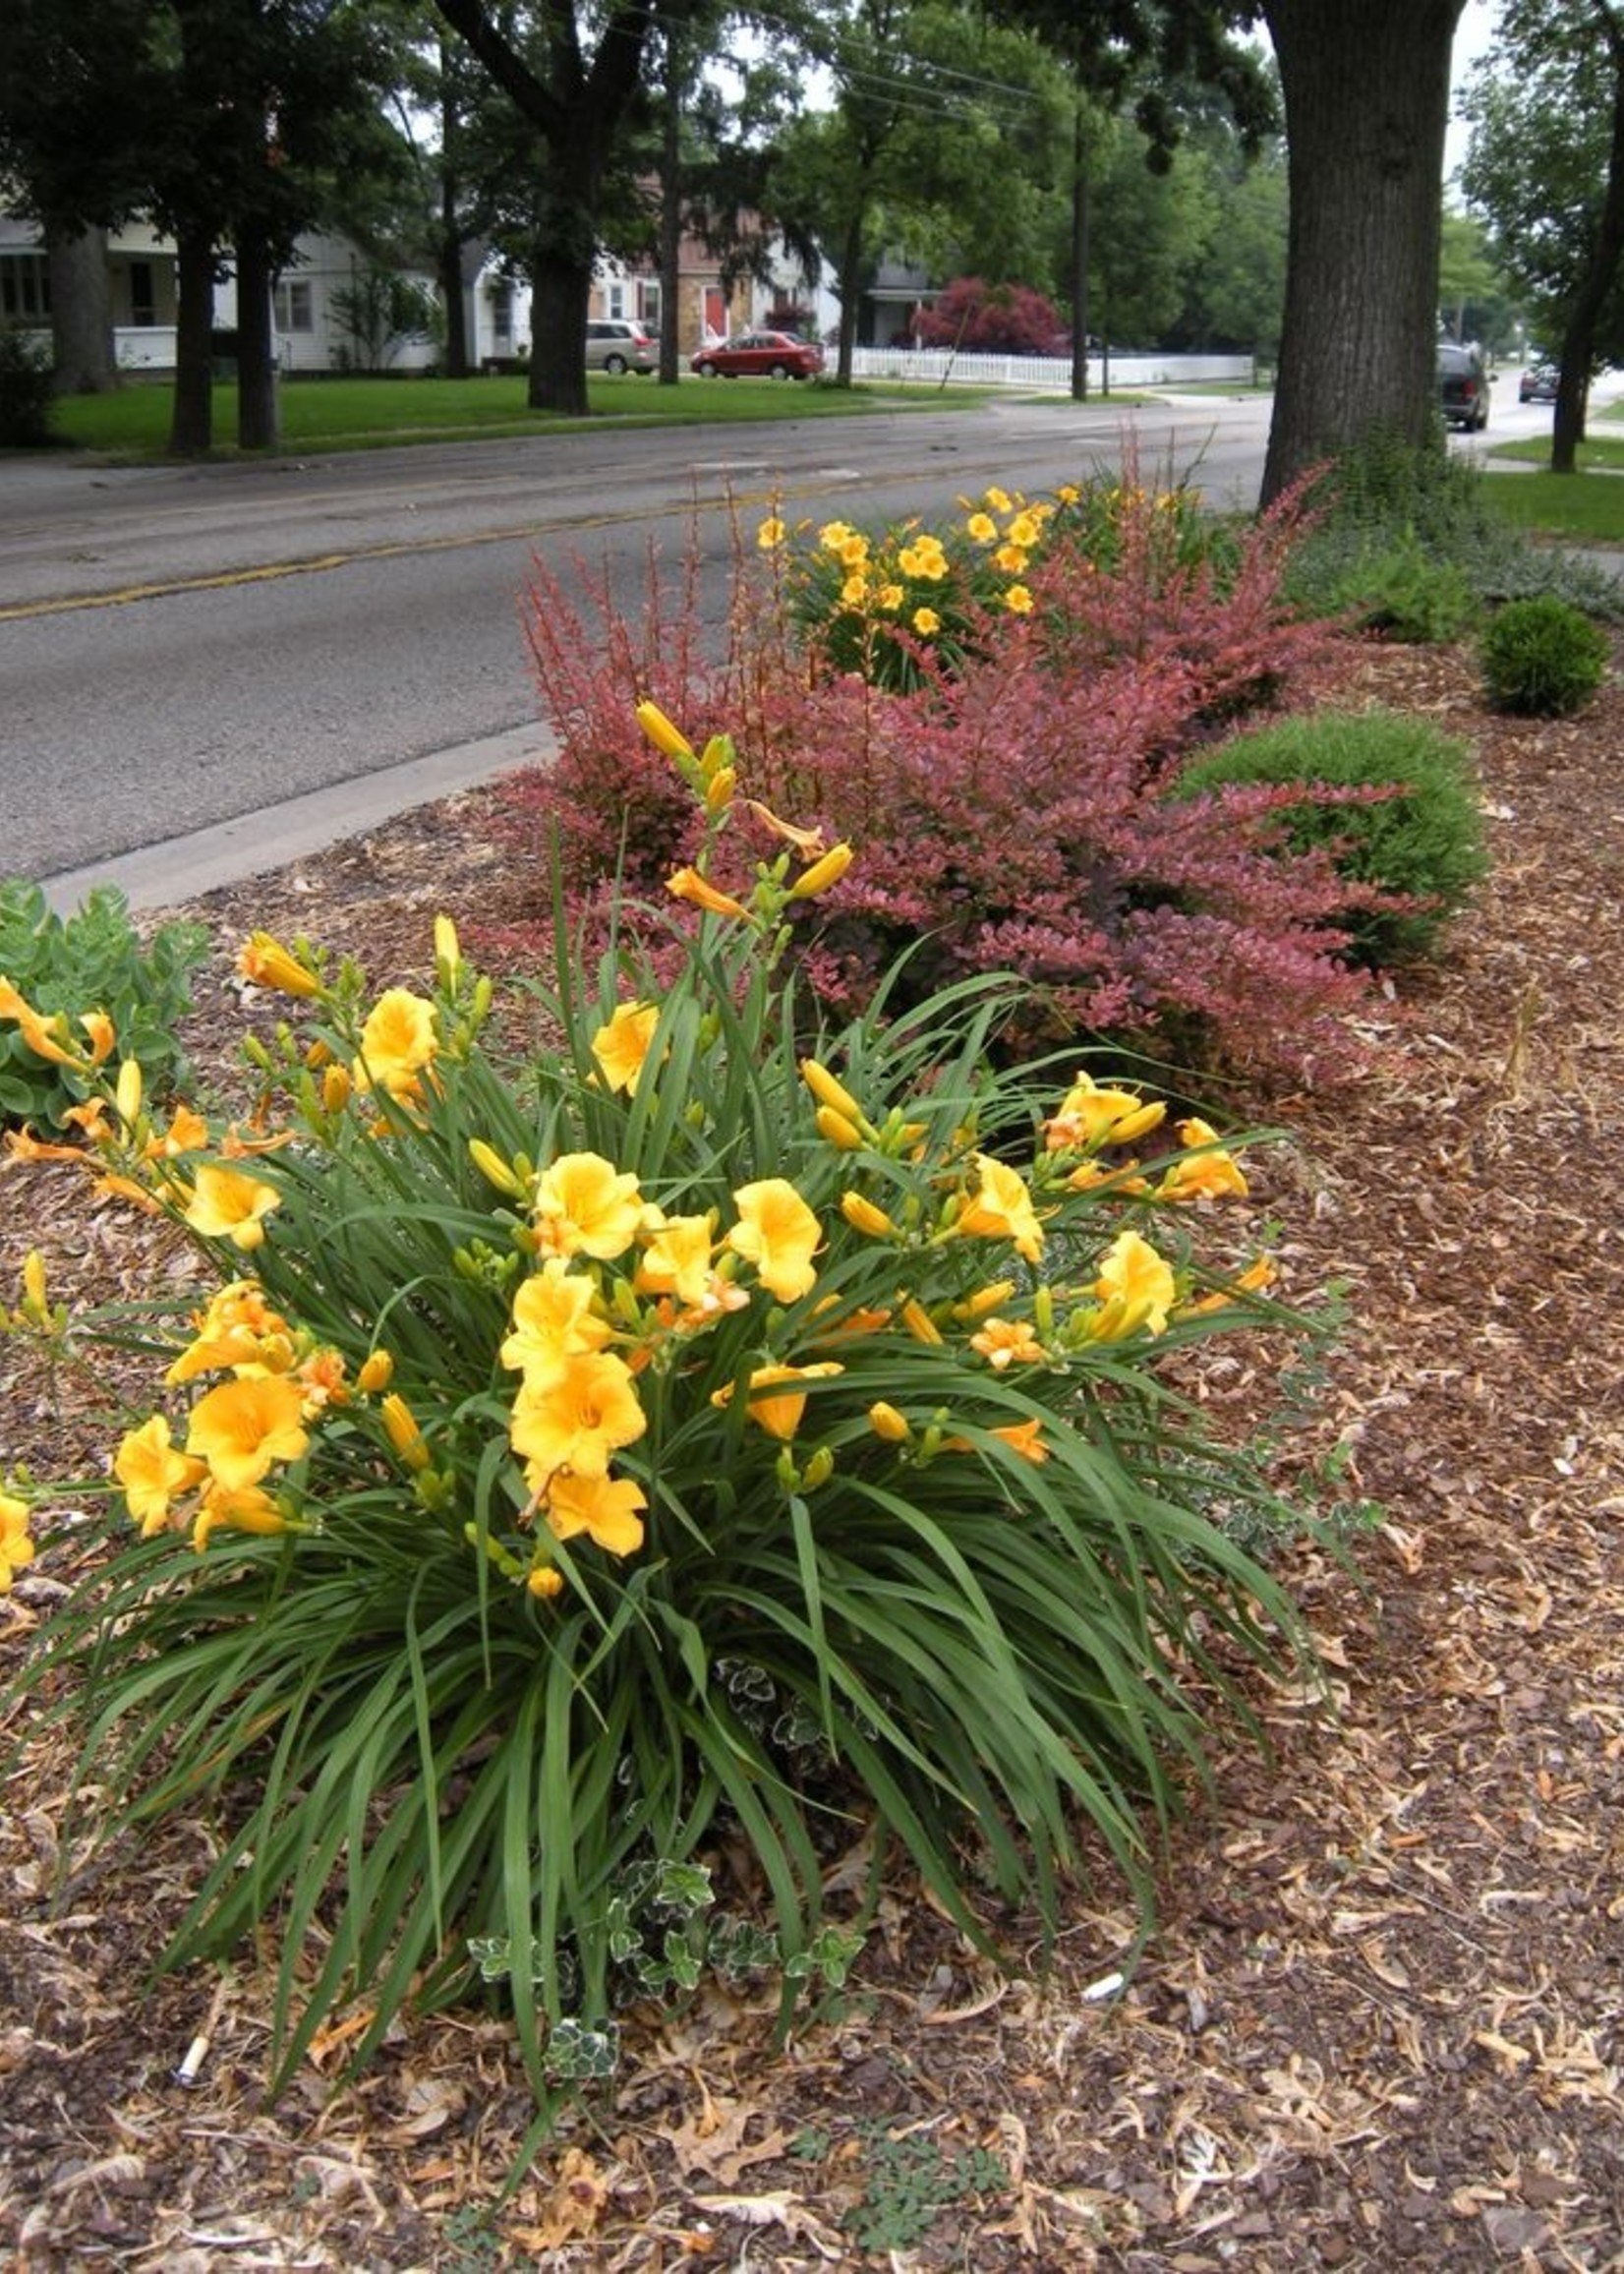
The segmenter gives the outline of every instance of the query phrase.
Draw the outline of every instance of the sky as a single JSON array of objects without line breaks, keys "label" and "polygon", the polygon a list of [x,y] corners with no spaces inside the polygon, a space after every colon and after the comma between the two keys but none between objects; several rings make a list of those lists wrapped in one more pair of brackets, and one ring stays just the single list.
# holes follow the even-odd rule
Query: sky
[{"label": "sky", "polygon": [[[1467,0],[1455,36],[1452,58],[1452,86],[1457,91],[1463,84],[1471,64],[1486,53],[1491,44],[1498,11],[1497,0]],[[1464,160],[1468,131],[1452,117],[1446,138],[1445,158],[1445,176],[1446,182]]]}]

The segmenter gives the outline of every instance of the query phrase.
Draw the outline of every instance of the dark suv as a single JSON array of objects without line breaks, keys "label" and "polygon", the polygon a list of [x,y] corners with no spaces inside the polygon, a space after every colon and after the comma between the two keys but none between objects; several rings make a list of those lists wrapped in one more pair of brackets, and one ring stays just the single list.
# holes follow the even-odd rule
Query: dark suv
[{"label": "dark suv", "polygon": [[1441,409],[1445,424],[1467,431],[1480,432],[1487,426],[1489,404],[1489,384],[1481,356],[1477,348],[1441,342],[1436,353]]}]

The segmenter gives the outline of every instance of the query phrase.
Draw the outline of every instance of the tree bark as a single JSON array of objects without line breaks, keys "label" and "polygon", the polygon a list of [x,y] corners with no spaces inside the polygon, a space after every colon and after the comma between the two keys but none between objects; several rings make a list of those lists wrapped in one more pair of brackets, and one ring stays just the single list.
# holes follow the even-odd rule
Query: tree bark
[{"label": "tree bark", "polygon": [[246,228],[239,232],[236,257],[238,344],[238,444],[245,449],[273,449],[280,437],[271,318],[271,266],[267,243],[262,230]]},{"label": "tree bark", "polygon": [[449,43],[443,33],[437,41],[441,90],[440,117],[441,145],[439,191],[439,218],[436,249],[437,276],[443,304],[445,327],[444,366],[446,378],[464,379],[469,371],[467,305],[462,269],[464,237],[459,209],[460,185],[456,169],[455,154],[462,124],[454,95],[449,88],[450,64]]},{"label": "tree bark", "polygon": [[678,384],[680,377],[678,301],[682,221],[681,115],[685,85],[684,60],[675,27],[667,25],[664,37],[666,81],[663,92],[663,146],[660,182],[659,256],[661,298],[658,383],[663,386]]},{"label": "tree bark", "polygon": [[57,394],[93,394],[113,391],[118,383],[111,316],[106,231],[98,227],[76,233],[52,231],[46,241],[52,318],[54,384]]},{"label": "tree bark", "polygon": [[836,384],[847,388],[851,386],[862,264],[864,209],[858,206],[850,217],[841,246],[837,271],[837,290],[840,302],[837,355]]},{"label": "tree bark", "polygon": [[1290,207],[1286,307],[1278,380],[1262,493],[1265,502],[1306,469],[1379,432],[1423,447],[1439,434],[1435,358],[1443,148],[1448,116],[1451,51],[1462,0],[1263,0],[1281,76],[1287,124]]},{"label": "tree bark", "polygon": [[1070,385],[1071,398],[1081,403],[1088,399],[1087,345],[1089,321],[1088,280],[1090,204],[1088,176],[1090,155],[1084,127],[1083,98],[1079,89],[1074,96],[1073,170],[1069,257],[1073,332]]},{"label": "tree bark", "polygon": [[208,227],[193,224],[177,233],[177,294],[176,372],[169,444],[170,453],[179,456],[203,455],[212,441],[212,371],[211,338],[213,322],[214,255],[212,234]]},{"label": "tree bark", "polygon": [[1550,472],[1569,475],[1577,471],[1577,446],[1585,437],[1586,413],[1597,325],[1624,258],[1624,14],[1604,2],[1596,7],[1596,29],[1608,51],[1613,86],[1606,187],[1595,235],[1582,281],[1568,311],[1559,356],[1557,395],[1554,407]]}]

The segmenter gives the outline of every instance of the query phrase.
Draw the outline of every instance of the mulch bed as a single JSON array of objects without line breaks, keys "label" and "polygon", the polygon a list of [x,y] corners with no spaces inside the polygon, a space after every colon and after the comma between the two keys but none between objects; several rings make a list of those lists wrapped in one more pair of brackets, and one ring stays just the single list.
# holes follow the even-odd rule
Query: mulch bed
[{"label": "mulch bed", "polygon": [[[1207,1800],[1170,1837],[1158,1938],[1116,1988],[1132,1922],[1107,1882],[1075,1898],[1049,1976],[1000,1975],[901,1882],[847,1988],[781,2054],[767,2004],[710,1995],[674,2017],[637,2016],[614,2095],[572,2113],[503,2204],[498,2201],[531,2109],[499,2020],[475,2011],[402,2028],[361,2083],[334,2089],[343,2043],[329,2041],[275,2107],[261,2099],[268,2000],[256,1960],[148,1985],[143,1969],[208,1856],[206,1827],[181,1825],[58,1875],[72,1760],[46,1742],[7,1781],[0,1819],[0,2242],[22,2267],[671,2269],[680,2265],[1006,2269],[1624,2268],[1624,1642],[1617,1532],[1624,1515],[1620,1078],[1624,1031],[1624,689],[1563,725],[1503,722],[1480,711],[1469,660],[1445,652],[1365,652],[1340,694],[1429,714],[1478,747],[1497,867],[1444,960],[1374,999],[1362,1020],[1369,1071],[1338,1090],[1274,1103],[1295,1137],[1260,1166],[1293,1297],[1344,1283],[1354,1321],[1305,1421],[1304,1453],[1341,1449],[1348,1494],[1372,1504],[1349,1570],[1300,1551],[1288,1573],[1320,1644],[1330,1696],[1271,1695],[1272,1765],[1237,1746]],[[219,941],[192,1037],[203,1058],[239,1026],[229,952],[257,924],[354,946],[379,983],[424,970],[433,913],[499,915],[510,872],[472,794],[197,905]],[[0,1185],[0,1289],[37,1240],[69,1300],[139,1285],[154,1259],[112,1206],[87,1217],[73,1171],[13,1164]],[[102,1429],[0,1342],[0,1457],[54,1472],[106,1459]],[[0,1605],[0,1668],[15,1657],[66,1570],[52,1555]],[[1247,1399],[1244,1369],[1210,1394]],[[202,2037],[194,2082],[175,2071]]]}]

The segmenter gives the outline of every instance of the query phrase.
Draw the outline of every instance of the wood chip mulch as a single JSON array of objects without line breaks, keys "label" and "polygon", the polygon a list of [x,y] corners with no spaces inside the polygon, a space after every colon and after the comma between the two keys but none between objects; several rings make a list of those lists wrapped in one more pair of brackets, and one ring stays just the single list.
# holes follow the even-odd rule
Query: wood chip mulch
[{"label": "wood chip mulch", "polygon": [[[1496,870],[1438,964],[1407,975],[1362,1019],[1370,1071],[1340,1090],[1274,1103],[1295,1138],[1259,1168],[1295,1297],[1345,1282],[1354,1322],[1317,1392],[1305,1449],[1340,1452],[1347,1493],[1373,1506],[1347,1570],[1298,1551],[1288,1573],[1320,1642],[1331,1697],[1271,1696],[1272,1765],[1238,1746],[1167,1850],[1159,1936],[1118,1987],[1131,1921],[1107,1882],[1077,1895],[1047,1979],[996,1973],[901,1882],[845,1992],[780,2054],[766,2007],[715,1997],[635,2023],[615,2093],[573,2114],[501,2200],[531,2110],[499,2019],[475,2011],[404,2027],[361,2083],[335,2089],[341,2030],[274,2107],[261,2095],[269,2005],[255,1959],[151,1984],[144,1969],[208,1854],[205,1826],[182,1826],[59,1873],[72,1759],[45,1743],[6,1782],[0,1807],[0,2245],[20,2267],[668,2270],[679,2266],[1113,2269],[1624,2268],[1624,685],[1570,723],[1504,722],[1480,711],[1469,658],[1447,652],[1364,651],[1338,695],[1427,713],[1478,750]],[[220,946],[195,1020],[201,1058],[239,1027],[229,955],[257,924],[356,946],[378,983],[423,972],[433,911],[499,912],[510,872],[476,793],[199,904]],[[0,1180],[0,1290],[37,1240],[70,1301],[139,1286],[149,1258],[114,1208],[87,1221],[74,1172],[33,1164]],[[106,1459],[104,1427],[0,1342],[0,1460],[84,1473]],[[16,1656],[64,1573],[48,1556],[0,1607],[0,1669]]]}]

